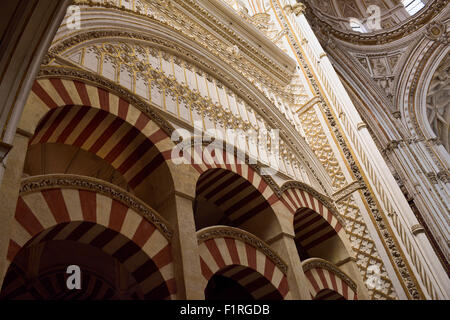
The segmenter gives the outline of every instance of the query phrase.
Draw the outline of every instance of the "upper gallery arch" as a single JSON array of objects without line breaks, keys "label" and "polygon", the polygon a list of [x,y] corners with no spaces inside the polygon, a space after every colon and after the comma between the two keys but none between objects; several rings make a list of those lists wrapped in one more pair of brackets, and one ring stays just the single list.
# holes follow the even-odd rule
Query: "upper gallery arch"
[{"label": "upper gallery arch", "polygon": [[[153,98],[160,101],[171,122],[193,123],[198,115],[206,122],[213,116],[220,118],[216,123],[228,122],[239,129],[262,128],[269,131],[273,128],[280,129],[280,150],[284,169],[280,171],[291,178],[315,185],[322,185],[323,192],[327,193],[331,190],[325,171],[305,141],[298,136],[296,125],[291,109],[283,105],[283,99],[290,99],[281,95],[275,97],[271,92],[280,88],[278,84],[273,88],[262,86],[262,78],[256,75],[243,75],[235,69],[244,70],[245,66],[228,61],[237,53],[232,51],[219,54],[218,50],[219,40],[212,42],[213,48],[206,48],[199,37],[188,36],[175,27],[164,23],[149,15],[124,14],[117,8],[109,8],[97,3],[82,7],[81,30],[68,30],[64,24],[56,36],[45,64],[52,65],[67,65],[81,67],[102,76],[116,82],[123,81],[125,88],[153,103]],[[159,77],[153,89],[145,85],[146,77],[138,77],[139,68],[146,68],[151,64],[147,55],[147,66],[138,60],[134,65],[133,78],[127,75],[126,69],[130,70],[130,65],[125,63],[121,67],[123,72],[119,72],[111,67],[105,43],[111,44],[108,48],[124,46],[132,49],[134,58],[140,56],[134,48],[139,47],[155,53],[159,63],[150,74],[157,72]],[[197,84],[188,100],[178,97],[183,89],[183,83],[178,81],[177,72],[187,82],[189,67]],[[97,52],[105,63],[104,65],[91,65],[90,70],[81,63],[86,61],[86,53],[93,47],[106,52]],[[161,81],[173,93],[168,95],[162,94]],[[193,112],[187,104],[198,105],[201,112]],[[226,106],[221,109],[216,107],[221,104],[224,99]],[[238,61],[252,61],[246,54],[245,58]],[[197,74],[201,78],[202,86],[198,85]],[[102,13],[102,18],[98,18],[99,9]],[[259,72],[269,77],[268,72]],[[131,56],[122,56],[126,60]],[[221,54],[228,57],[222,59]],[[272,96],[272,102],[267,96]],[[195,27],[190,25],[186,29]]]}]

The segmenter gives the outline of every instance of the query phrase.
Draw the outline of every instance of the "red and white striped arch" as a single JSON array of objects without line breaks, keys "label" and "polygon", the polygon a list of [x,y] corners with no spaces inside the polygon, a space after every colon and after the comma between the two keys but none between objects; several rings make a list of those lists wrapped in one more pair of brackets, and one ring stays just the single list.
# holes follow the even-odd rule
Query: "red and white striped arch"
[{"label": "red and white striped arch", "polygon": [[307,208],[312,210],[317,213],[325,219],[328,223],[336,232],[338,234],[345,231],[342,226],[338,220],[328,208],[318,199],[306,191],[298,189],[289,188],[283,192],[281,200],[294,216],[300,208]]},{"label": "red and white striped arch", "polygon": [[[162,290],[168,294],[161,298],[175,298],[176,288],[170,242],[149,220],[121,203],[104,195],[87,190],[67,189],[50,189],[24,194],[19,196],[9,244],[7,259],[10,264],[21,248],[45,240],[62,240],[66,239],[96,246],[105,252],[119,259],[127,269],[136,277],[140,279],[140,283],[144,296],[152,296]],[[161,277],[161,281],[155,280]]]},{"label": "red and white striped arch", "polygon": [[308,288],[312,299],[316,298],[320,293],[321,295],[324,290],[328,290],[336,292],[347,300],[358,300],[357,294],[344,280],[332,271],[326,269],[320,268],[313,268],[306,271],[305,274],[308,280]]},{"label": "red and white striped arch", "polygon": [[[258,190],[265,199],[271,205],[279,201],[278,197],[267,183],[258,172],[257,172],[249,165],[238,160],[236,156],[227,152],[227,150],[220,150],[220,152],[211,154],[208,152],[204,152],[205,148],[202,146],[197,146],[185,151],[190,151],[189,154],[183,154],[184,158],[188,160],[199,174],[206,178],[207,171],[211,171],[213,169],[223,169],[236,174],[248,181],[257,190]],[[198,159],[202,159],[201,164],[197,163]]]},{"label": "red and white striped arch", "polygon": [[[60,143],[77,146],[85,150],[93,153],[106,160],[123,175],[133,189],[138,188],[151,173],[155,171],[162,163],[170,158],[171,152],[174,145],[169,136],[153,121],[136,107],[119,97],[103,89],[79,81],[54,78],[35,80],[26,108],[31,109],[23,115],[33,118],[23,120],[35,134],[30,143]],[[38,125],[37,120],[41,120]]]},{"label": "red and white striped arch", "polygon": [[265,183],[263,179],[259,180],[259,189],[256,189],[252,182],[244,178],[240,175],[226,169],[209,169],[201,175],[197,182],[196,189],[196,199],[205,200],[214,204],[223,210],[224,215],[229,219],[233,226],[239,226],[259,214],[266,212],[274,214],[272,207],[273,202],[267,200],[264,196],[264,192],[266,192],[266,196],[273,191]]},{"label": "red and white striped arch", "polygon": [[233,279],[239,283],[256,299],[269,299],[274,296],[274,293],[278,293],[282,298],[286,299],[290,297],[289,289],[286,275],[273,263],[271,259],[260,250],[243,241],[237,239],[224,237],[225,238],[216,238],[207,240],[199,244],[199,248],[201,268],[204,282],[202,287],[206,288],[208,282],[214,274],[218,273]]},{"label": "red and white striped arch", "polygon": [[[0,295],[0,299],[5,300],[101,300],[116,300],[120,299],[115,286],[103,277],[83,267],[83,274],[81,288],[80,290],[67,290],[67,276],[66,268],[61,268],[54,270],[48,270],[41,272],[38,278],[35,278],[31,285],[27,279],[26,274],[17,265],[12,264],[5,278]],[[144,298],[138,288],[134,288],[137,290],[131,294],[132,299],[141,300]]]},{"label": "red and white striped arch", "polygon": [[308,256],[308,252],[313,248],[336,236],[340,237],[341,240],[346,238],[345,231],[341,224],[331,211],[322,202],[307,191],[293,188],[289,188],[284,191],[281,200],[293,215],[293,225],[295,237],[295,241],[301,257],[304,255]]}]

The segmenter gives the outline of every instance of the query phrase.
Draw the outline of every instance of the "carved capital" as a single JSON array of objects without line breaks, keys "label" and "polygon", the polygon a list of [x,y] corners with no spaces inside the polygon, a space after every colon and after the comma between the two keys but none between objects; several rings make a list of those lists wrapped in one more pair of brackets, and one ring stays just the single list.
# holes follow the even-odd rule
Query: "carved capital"
[{"label": "carved capital", "polygon": [[426,232],[425,231],[425,230],[422,225],[418,224],[411,226],[411,230],[414,235],[418,235],[418,234]]},{"label": "carved capital", "polygon": [[426,176],[432,184],[437,184],[438,182],[437,176],[436,173],[432,172],[428,172],[427,174],[426,172]]},{"label": "carved capital", "polygon": [[306,9],[306,8],[305,4],[301,3],[297,3],[292,6],[293,13],[297,16],[298,16],[305,13]]},{"label": "carved capital", "polygon": [[0,163],[3,163],[3,161],[6,157],[9,152],[12,148],[12,145],[5,143],[1,141],[0,142]]}]

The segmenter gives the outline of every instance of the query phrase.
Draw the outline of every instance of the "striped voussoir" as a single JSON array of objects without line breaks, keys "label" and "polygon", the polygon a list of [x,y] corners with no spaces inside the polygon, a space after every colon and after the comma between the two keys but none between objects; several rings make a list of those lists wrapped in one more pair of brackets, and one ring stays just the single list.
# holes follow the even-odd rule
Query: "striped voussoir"
[{"label": "striped voussoir", "polygon": [[[318,268],[312,268],[306,271],[305,270],[305,275],[308,280],[308,286],[311,298],[324,300],[326,299],[339,298],[339,295],[348,300],[357,300],[357,294],[343,279],[333,272],[333,271],[317,267]],[[333,295],[331,292],[338,293]]]},{"label": "striped voussoir", "polygon": [[314,300],[345,300],[345,298],[338,293],[332,290],[326,289],[325,289],[321,291],[314,297]]},{"label": "striped voussoir", "polygon": [[150,221],[121,203],[104,195],[87,190],[69,189],[49,189],[26,194],[19,196],[7,258],[10,264],[21,248],[44,241],[57,240],[72,240],[97,247],[119,260],[136,279],[140,284],[143,293],[146,298],[174,298],[176,291],[173,264],[171,253],[171,245],[167,239]]},{"label": "striped voussoir", "polygon": [[345,233],[345,230],[337,219],[332,213],[321,201],[305,191],[296,189],[287,189],[282,195],[282,201],[294,216],[294,222],[295,240],[303,249],[308,250],[336,235],[336,234]]},{"label": "striped voussoir", "polygon": [[[41,273],[38,278],[34,279],[31,285],[29,285],[24,271],[13,264],[8,271],[4,281],[0,298],[6,300],[100,300],[119,299],[114,285],[100,275],[94,273],[83,268],[83,274],[80,290],[67,290],[67,286],[66,282],[68,276],[65,269],[53,270]],[[138,292],[133,292],[132,297],[140,300],[143,296]]]},{"label": "striped voussoir", "polygon": [[77,146],[82,149],[93,153],[108,162],[122,174],[129,184],[131,188],[136,189],[170,157],[173,143],[168,135],[152,120],[138,109],[121,98],[105,90],[77,81],[52,78],[54,79],[40,79],[34,82],[29,101],[33,106],[33,114],[41,120],[37,126],[30,144],[47,143],[59,143]]},{"label": "striped voussoir", "polygon": [[246,165],[240,165],[240,169],[235,172],[225,169],[209,169],[201,175],[197,183],[196,194],[197,198],[212,202],[223,210],[224,214],[231,222],[233,226],[238,226],[255,216],[265,211],[272,211],[272,205],[279,199],[276,195],[263,179],[250,167]]},{"label": "striped voussoir", "polygon": [[255,299],[262,300],[267,300],[280,298],[284,299],[289,298],[290,294],[286,275],[276,266],[268,256],[258,249],[245,242],[232,238],[213,238],[205,241],[199,244],[201,270],[204,281],[203,287],[206,288],[208,282],[214,274],[219,274],[230,278],[236,281],[246,289]]}]

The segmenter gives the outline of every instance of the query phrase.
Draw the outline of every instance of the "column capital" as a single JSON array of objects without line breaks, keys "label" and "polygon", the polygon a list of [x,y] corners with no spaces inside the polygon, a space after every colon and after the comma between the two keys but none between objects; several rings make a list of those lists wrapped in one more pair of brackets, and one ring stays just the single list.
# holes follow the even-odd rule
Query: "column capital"
[{"label": "column capital", "polygon": [[298,16],[305,13],[306,9],[306,7],[304,3],[296,3],[293,5],[287,5],[282,9],[288,14],[294,13],[297,17]]}]

